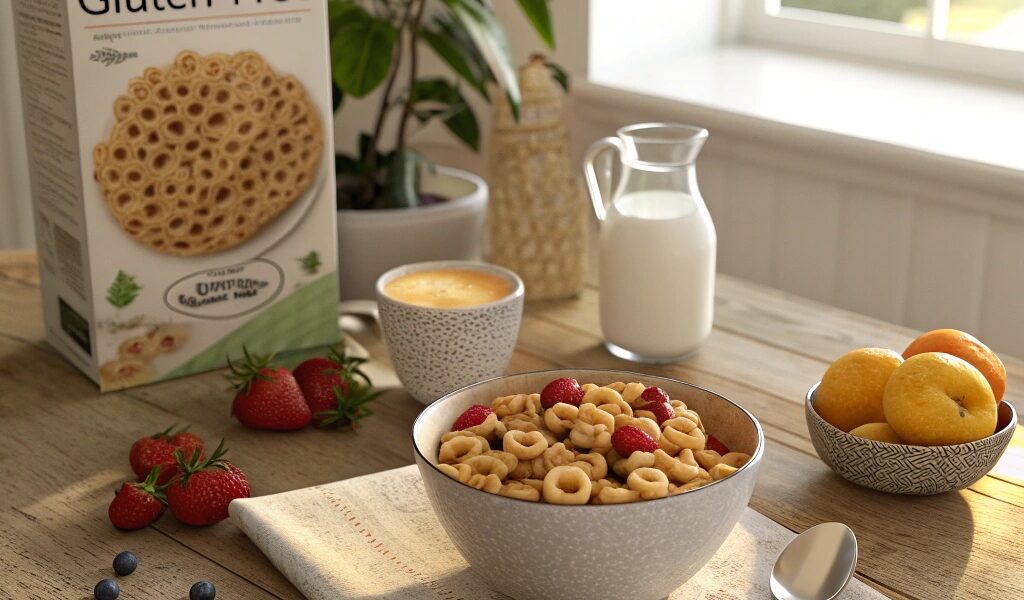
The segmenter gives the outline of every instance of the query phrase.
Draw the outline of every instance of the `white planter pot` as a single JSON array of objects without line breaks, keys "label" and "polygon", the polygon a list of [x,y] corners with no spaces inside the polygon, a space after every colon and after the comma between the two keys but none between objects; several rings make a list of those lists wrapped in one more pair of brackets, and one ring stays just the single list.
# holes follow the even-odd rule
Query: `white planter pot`
[{"label": "white planter pot", "polygon": [[339,210],[337,214],[340,292],[342,300],[373,299],[376,279],[390,268],[413,262],[444,260],[481,260],[482,244],[488,192],[487,184],[478,176],[462,170],[439,166],[435,174],[423,173],[422,192],[450,198],[446,203],[405,209],[365,210]]}]

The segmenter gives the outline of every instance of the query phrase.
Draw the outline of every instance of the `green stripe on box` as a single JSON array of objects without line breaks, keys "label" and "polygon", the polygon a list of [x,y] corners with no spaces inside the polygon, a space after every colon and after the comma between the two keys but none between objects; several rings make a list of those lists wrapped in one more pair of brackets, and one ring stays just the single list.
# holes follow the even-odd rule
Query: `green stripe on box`
[{"label": "green stripe on box", "polygon": [[336,273],[332,272],[294,292],[290,296],[268,308],[250,321],[163,377],[167,379],[224,367],[228,356],[234,359],[241,357],[243,345],[253,354],[264,354],[272,352],[338,344],[341,338],[338,326],[338,297]]}]

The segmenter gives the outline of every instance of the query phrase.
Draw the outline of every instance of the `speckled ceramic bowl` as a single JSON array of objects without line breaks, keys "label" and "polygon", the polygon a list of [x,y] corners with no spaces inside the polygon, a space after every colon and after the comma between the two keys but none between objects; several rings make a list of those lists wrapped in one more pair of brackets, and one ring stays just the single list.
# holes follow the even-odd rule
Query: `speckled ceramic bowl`
[{"label": "speckled ceramic bowl", "polygon": [[[763,454],[764,436],[758,421],[740,406],[712,392],[679,381],[630,372],[601,370],[554,370],[508,376],[477,383],[443,397],[426,408],[413,425],[415,456],[428,497],[447,533],[477,574],[495,589],[519,600],[588,600],[607,598],[638,600],[662,600],[690,578],[713,556],[740,518],[752,495]],[[494,398],[515,393],[539,392],[549,381],[562,377],[573,377],[582,383],[638,382],[661,387],[699,413],[707,429],[732,449],[752,454],[752,459],[730,477],[679,495],[627,504],[570,506],[528,502],[482,492],[447,477],[436,468],[440,437],[471,403],[489,404]]]},{"label": "speckled ceramic bowl", "polygon": [[1017,424],[1017,417],[1013,406],[1006,402],[1000,402],[997,427],[995,434],[970,443],[939,446],[921,446],[885,443],[854,436],[831,425],[818,415],[814,408],[815,393],[819,384],[814,384],[805,397],[806,420],[812,442],[819,457],[838,474],[853,483],[884,492],[914,495],[928,495],[966,488],[976,482],[993,468],[1009,444]]}]

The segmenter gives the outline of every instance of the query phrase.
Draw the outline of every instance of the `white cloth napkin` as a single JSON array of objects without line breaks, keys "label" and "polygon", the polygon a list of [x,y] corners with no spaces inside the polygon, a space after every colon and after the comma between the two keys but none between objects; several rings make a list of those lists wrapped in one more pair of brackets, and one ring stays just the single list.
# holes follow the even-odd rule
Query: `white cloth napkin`
[{"label": "white cloth napkin", "polygon": [[[340,598],[370,598],[382,600],[434,600],[450,598],[508,600],[506,596],[490,590],[471,570],[445,534],[427,499],[416,466],[410,466],[324,485],[274,495],[234,501],[230,507],[231,519],[267,556],[276,567],[310,600],[334,600]],[[795,534],[749,508],[714,558],[693,578],[671,595],[670,600],[769,599],[768,577],[777,555]],[[885,598],[879,593],[855,579],[840,597],[850,600]]]}]

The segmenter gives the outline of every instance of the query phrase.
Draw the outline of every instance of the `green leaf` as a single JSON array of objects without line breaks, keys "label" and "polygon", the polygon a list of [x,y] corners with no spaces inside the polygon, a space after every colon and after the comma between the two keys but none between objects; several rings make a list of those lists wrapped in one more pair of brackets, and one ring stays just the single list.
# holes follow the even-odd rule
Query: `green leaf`
[{"label": "green leaf", "polygon": [[302,268],[308,275],[314,275],[318,273],[319,268],[323,265],[318,252],[314,251],[310,251],[308,254],[302,257],[298,258]]},{"label": "green leaf", "polygon": [[344,10],[343,15],[332,32],[331,47],[332,74],[335,82],[344,92],[358,98],[364,97],[384,81],[391,68],[394,47],[398,36],[398,31],[390,22],[373,16],[363,9],[355,5]]},{"label": "green leaf", "polygon": [[137,284],[134,276],[126,274],[123,270],[119,270],[114,280],[108,289],[106,298],[110,304],[119,309],[131,304],[138,295],[143,286]]},{"label": "green leaf", "polygon": [[450,68],[486,99],[490,100],[486,84],[494,79],[485,60],[465,31],[446,14],[437,14],[431,22],[420,29],[420,35],[439,57],[447,63]]},{"label": "green leaf", "polygon": [[517,0],[522,11],[529,20],[538,34],[549,48],[554,49],[555,47],[554,36],[550,14],[548,9],[547,0]]},{"label": "green leaf", "polygon": [[[480,130],[476,117],[458,88],[443,78],[417,79],[411,93],[414,104],[417,108],[416,116],[422,122],[438,116],[451,132],[474,151],[478,151],[480,143]],[[420,107],[426,105],[425,109]]]},{"label": "green leaf", "polygon": [[[339,28],[351,17],[353,12],[365,12],[352,0],[328,0],[327,4],[328,12],[329,28],[332,39]],[[360,18],[359,16],[354,18]]]},{"label": "green leaf", "polygon": [[401,148],[393,153],[387,162],[385,181],[382,191],[382,198],[383,208],[409,208],[419,205],[420,166],[429,162],[423,155],[409,148]]},{"label": "green leaf", "polygon": [[332,79],[332,96],[333,112],[337,112],[343,102],[344,97],[344,93],[338,85]]},{"label": "green leaf", "polygon": [[360,162],[355,158],[345,154],[337,153],[335,156],[335,174],[360,174],[362,170]]},{"label": "green leaf", "polygon": [[545,64],[552,76],[564,91],[568,92],[569,88],[569,76],[561,66],[552,62],[546,62]]},{"label": "green leaf", "polygon": [[513,64],[506,34],[496,16],[489,0],[444,0],[445,3],[471,38],[487,62],[499,85],[505,90],[514,117],[518,121],[521,96],[518,84],[517,72]]}]

